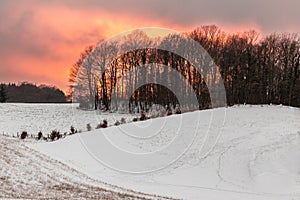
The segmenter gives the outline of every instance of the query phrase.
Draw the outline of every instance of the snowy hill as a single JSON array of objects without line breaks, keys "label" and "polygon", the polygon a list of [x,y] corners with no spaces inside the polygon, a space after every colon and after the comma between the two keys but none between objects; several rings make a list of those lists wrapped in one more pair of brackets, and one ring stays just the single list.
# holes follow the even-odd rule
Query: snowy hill
[{"label": "snowy hill", "polygon": [[[136,192],[101,182],[90,178],[84,174],[79,172],[56,160],[44,155],[39,152],[27,147],[25,144],[31,141],[23,142],[19,140],[0,136],[0,170],[0,199],[120,199],[129,199],[133,200],[138,199],[158,199],[157,196],[149,195]],[[166,199],[160,197],[159,199]]]},{"label": "snowy hill", "polygon": [[175,198],[194,199],[300,199],[300,109],[281,106],[237,106],[229,108],[223,108],[189,113],[122,125],[75,135],[66,138],[55,142],[26,144],[28,146],[85,174],[94,179],[122,187],[145,193],[167,196]]}]

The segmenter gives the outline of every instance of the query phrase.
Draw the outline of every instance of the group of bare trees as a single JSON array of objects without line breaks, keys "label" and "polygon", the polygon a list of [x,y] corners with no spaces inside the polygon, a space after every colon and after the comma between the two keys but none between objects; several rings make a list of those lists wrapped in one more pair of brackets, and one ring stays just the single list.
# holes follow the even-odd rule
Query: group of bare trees
[{"label": "group of bare trees", "polygon": [[[297,34],[272,34],[262,38],[255,30],[242,33],[227,34],[215,26],[204,26],[184,34],[171,34],[162,38],[152,38],[142,31],[135,31],[118,39],[100,43],[97,47],[89,46],[81,55],[78,61],[72,66],[69,81],[71,83],[70,90],[74,101],[79,102],[83,108],[109,110],[122,108],[125,104],[127,111],[146,111],[154,104],[159,104],[163,106],[180,106],[189,109],[201,109],[210,108],[213,104],[222,106],[222,102],[217,100],[226,95],[228,105],[245,103],[254,104],[263,104],[270,103],[300,106],[300,41]],[[186,37],[191,38],[203,47],[208,53],[196,51],[192,45],[187,45]],[[190,101],[191,94],[197,98],[196,103]],[[180,54],[169,51],[165,49],[177,49]],[[220,81],[225,85],[225,92],[220,87]],[[189,52],[193,52],[197,57],[190,56]]]},{"label": "group of bare trees", "polygon": [[[260,38],[257,32],[251,31],[243,33],[229,34],[224,34],[216,26],[210,26],[197,29],[192,32],[191,37],[199,42],[210,54],[220,69],[226,90],[228,104],[238,104],[242,103],[257,104],[270,104],[270,103],[296,106],[300,107],[300,67],[300,39],[298,35],[285,33],[280,34],[276,33]],[[209,37],[209,40],[202,39]]]}]

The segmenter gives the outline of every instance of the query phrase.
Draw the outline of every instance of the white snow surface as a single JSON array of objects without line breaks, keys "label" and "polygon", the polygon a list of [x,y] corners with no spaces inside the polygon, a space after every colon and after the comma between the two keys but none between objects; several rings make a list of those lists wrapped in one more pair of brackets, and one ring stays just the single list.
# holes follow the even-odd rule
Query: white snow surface
[{"label": "white snow surface", "polygon": [[117,200],[128,199],[134,200],[139,199],[159,199],[163,200],[164,198],[146,194],[139,193],[112,185],[107,184],[97,180],[90,178],[86,175],[75,170],[62,163],[26,146],[30,141],[21,141],[15,138],[11,138],[0,136],[0,199],[119,199]]},{"label": "white snow surface", "polygon": [[[63,162],[95,179],[112,184],[142,192],[184,199],[300,199],[300,109],[281,106],[265,106],[244,106],[200,111],[146,121],[127,124],[120,126],[79,134],[51,143],[40,143],[29,146],[35,149]],[[203,142],[211,138],[206,133],[213,135],[211,144],[213,148],[204,149]],[[119,153],[106,144],[108,141],[128,154]],[[141,156],[136,158],[128,156],[127,154]],[[220,130],[220,135],[216,133]]]},{"label": "white snow surface", "polygon": [[[256,105],[258,106],[245,105],[226,108],[220,108],[194,112],[126,124],[105,129],[99,129],[70,136],[54,142],[27,142],[27,146],[56,160],[96,180],[121,187],[140,192],[182,199],[250,199],[295,200],[300,199],[300,109],[284,106]],[[43,127],[49,128],[62,129],[66,126],[68,131],[70,124],[76,123],[84,129],[86,123],[92,123],[90,119],[97,117],[111,121],[115,118],[120,118],[125,115],[117,114],[96,115],[89,111],[76,111],[71,123],[66,115],[70,110],[70,105],[48,105],[8,104],[9,108],[5,107],[7,104],[1,105],[0,131],[11,132],[20,131],[20,128],[32,128],[33,133]],[[43,109],[56,113],[54,118],[52,114],[35,114],[39,106]],[[3,109],[10,118],[6,118],[2,113]],[[21,115],[9,113],[13,110]],[[133,117],[127,115],[126,119]],[[35,110],[34,114],[30,110]]]},{"label": "white snow surface", "polygon": [[0,134],[13,135],[15,136],[23,131],[27,131],[31,135],[36,135],[40,130],[45,135],[49,134],[52,130],[56,130],[62,133],[70,131],[70,127],[73,126],[79,131],[88,131],[86,126],[89,122],[93,129],[101,122],[105,119],[107,120],[109,125],[115,124],[116,120],[121,120],[121,118],[125,118],[128,121],[132,121],[133,115],[126,114],[110,113],[107,112],[103,113],[99,111],[87,111],[78,109],[78,104],[38,104],[16,103],[5,103],[0,105]]}]

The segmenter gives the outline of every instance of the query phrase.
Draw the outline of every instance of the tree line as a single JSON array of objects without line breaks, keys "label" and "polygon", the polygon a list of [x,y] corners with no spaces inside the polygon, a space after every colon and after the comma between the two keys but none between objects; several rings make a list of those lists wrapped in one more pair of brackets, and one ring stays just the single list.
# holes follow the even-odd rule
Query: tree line
[{"label": "tree line", "polygon": [[[149,110],[154,103],[164,106],[179,106],[188,110],[211,108],[213,103],[218,106],[225,106],[217,100],[226,94],[227,105],[242,104],[281,104],[300,107],[300,39],[297,34],[281,33],[276,33],[265,36],[261,36],[254,30],[241,33],[226,33],[213,24],[212,26],[203,26],[183,34],[171,34],[161,38],[150,37],[143,31],[135,31],[119,39],[93,46],[87,47],[75,64],[71,67],[69,79],[70,87],[70,93],[73,97],[73,101],[79,102],[82,108],[112,110],[120,110],[124,101],[128,104],[126,108],[131,112],[135,110],[139,112]],[[203,47],[208,52],[195,52],[199,59],[193,57],[188,60],[181,56],[162,49],[175,48],[180,49],[183,56],[195,50],[193,46],[186,46],[186,37],[191,38]],[[189,101],[191,95],[196,95],[197,103]],[[225,90],[223,95],[219,82],[224,84]],[[196,64],[203,67],[199,69],[192,64]],[[179,77],[174,76],[174,71],[178,72]],[[172,85],[173,90],[165,86]],[[150,48],[154,45],[158,48]],[[148,83],[139,86],[143,82]]]},{"label": "tree line", "polygon": [[37,85],[31,83],[23,82],[24,83],[17,84],[13,83],[5,84],[1,84],[0,89],[0,102],[29,103],[65,103],[66,101],[66,97],[64,93],[59,89],[53,86],[41,85],[37,86]]}]

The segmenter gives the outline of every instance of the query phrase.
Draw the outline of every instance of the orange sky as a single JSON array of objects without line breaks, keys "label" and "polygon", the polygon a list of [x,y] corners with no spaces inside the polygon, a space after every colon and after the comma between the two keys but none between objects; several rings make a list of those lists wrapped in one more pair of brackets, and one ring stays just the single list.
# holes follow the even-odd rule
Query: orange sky
[{"label": "orange sky", "polygon": [[[39,6],[38,8],[34,7],[34,15],[30,17],[26,23],[30,22],[30,25],[25,23],[27,35],[20,34],[16,35],[18,42],[15,48],[3,52],[2,56],[6,57],[5,61],[2,65],[12,66],[12,68],[2,69],[0,76],[0,81],[9,82],[17,82],[28,81],[39,84],[42,83],[54,85],[66,91],[68,83],[68,72],[70,67],[77,59],[81,51],[88,45],[97,43],[98,40],[107,38],[124,31],[145,26],[153,26],[174,28],[178,27],[170,25],[168,26],[159,21],[134,18],[130,16],[124,15],[115,16],[104,12],[86,12],[70,10],[64,7],[47,7]],[[13,16],[14,18],[21,18],[25,16]],[[26,48],[27,43],[32,43]],[[22,49],[23,44],[25,49]],[[8,76],[5,76],[6,72]]]},{"label": "orange sky", "polygon": [[[39,84],[46,84],[55,85],[66,92],[68,81],[68,71],[70,67],[77,59],[81,51],[88,45],[97,43],[98,40],[108,38],[121,32],[136,28],[147,27],[159,27],[173,29],[179,31],[186,31],[204,24],[211,24],[215,23],[226,31],[246,30],[252,28],[265,32],[278,31],[278,26],[267,28],[251,11],[249,16],[244,16],[243,12],[237,12],[230,18],[231,12],[226,13],[223,9],[221,14],[211,17],[203,10],[202,14],[197,12],[193,12],[194,7],[198,6],[199,1],[190,0],[190,5],[185,5],[180,1],[164,1],[164,3],[155,0],[150,4],[129,0],[127,4],[126,1],[114,0],[110,2],[98,0],[85,1],[79,0],[66,0],[62,2],[57,0],[50,1],[42,0],[30,0],[26,1],[0,1],[0,8],[0,82],[17,82],[28,81]],[[293,24],[287,24],[282,31],[298,31]],[[206,1],[208,8],[212,9],[214,5],[208,5],[208,1]],[[237,20],[235,15],[240,15],[242,19]],[[229,17],[224,20],[224,16]]]}]

